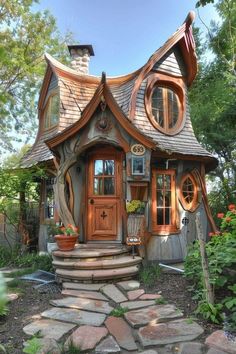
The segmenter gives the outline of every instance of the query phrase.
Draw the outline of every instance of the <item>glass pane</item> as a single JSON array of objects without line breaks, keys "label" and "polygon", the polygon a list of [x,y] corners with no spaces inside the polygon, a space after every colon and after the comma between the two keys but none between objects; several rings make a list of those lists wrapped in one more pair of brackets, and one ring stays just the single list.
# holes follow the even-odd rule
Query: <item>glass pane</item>
[{"label": "glass pane", "polygon": [[171,192],[170,191],[166,191],[165,194],[165,207],[170,207],[171,205]]},{"label": "glass pane", "polygon": [[115,168],[114,160],[105,160],[104,163],[104,175],[114,175],[114,166]]},{"label": "glass pane", "polygon": [[165,225],[170,225],[171,223],[171,209],[169,208],[165,208]]},{"label": "glass pane", "polygon": [[157,189],[163,189],[163,175],[157,175]]},{"label": "glass pane", "polygon": [[103,193],[103,179],[101,178],[94,178],[94,194],[97,195],[102,195]]},{"label": "glass pane", "polygon": [[171,188],[171,176],[169,175],[165,175],[165,189],[170,190]]},{"label": "glass pane", "polygon": [[103,175],[103,160],[95,160],[94,163],[94,173],[96,176]]},{"label": "glass pane", "polygon": [[169,125],[169,129],[173,128],[176,124],[178,120],[179,111],[178,104],[178,100],[177,96],[172,90],[168,90],[168,113]]},{"label": "glass pane", "polygon": [[163,192],[162,191],[158,191],[157,194],[157,206],[159,207],[163,207],[164,202],[163,201]]},{"label": "glass pane", "polygon": [[163,92],[163,88],[158,87],[154,89],[152,96],[152,113],[157,123],[162,127],[164,127],[164,109]]},{"label": "glass pane", "polygon": [[111,195],[115,194],[114,179],[115,178],[104,178],[104,195]]},{"label": "glass pane", "polygon": [[164,215],[163,213],[164,209],[162,208],[157,208],[157,225],[163,225],[164,223],[163,217]]}]

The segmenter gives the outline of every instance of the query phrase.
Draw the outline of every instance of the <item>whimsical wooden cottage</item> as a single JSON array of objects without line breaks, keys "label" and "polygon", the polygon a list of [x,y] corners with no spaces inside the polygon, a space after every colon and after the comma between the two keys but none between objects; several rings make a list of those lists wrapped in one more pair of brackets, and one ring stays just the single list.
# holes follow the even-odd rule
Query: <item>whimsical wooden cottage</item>
[{"label": "whimsical wooden cottage", "polygon": [[195,212],[200,211],[204,230],[208,233],[214,226],[207,201],[205,183],[205,174],[216,167],[218,161],[199,144],[194,134],[190,118],[188,100],[188,89],[197,74],[197,62],[191,25],[195,14],[190,12],[182,26],[175,32],[167,42],[154,53],[143,67],[128,75],[117,77],[108,77],[103,73],[100,78],[88,74],[89,57],[94,55],[92,45],[71,45],[69,49],[72,59],[71,68],[63,65],[46,53],[47,69],[39,98],[39,129],[35,143],[22,162],[25,168],[39,163],[46,167],[49,180],[43,180],[41,187],[41,214],[39,242],[42,248],[45,237],[48,220],[53,217],[66,225],[70,223],[80,227],[80,244],[121,245],[126,243],[127,235],[127,221],[126,200],[140,200],[145,202],[145,224],[142,236],[146,245],[146,256],[148,260],[171,262],[182,260],[187,251],[187,246],[195,240]]}]

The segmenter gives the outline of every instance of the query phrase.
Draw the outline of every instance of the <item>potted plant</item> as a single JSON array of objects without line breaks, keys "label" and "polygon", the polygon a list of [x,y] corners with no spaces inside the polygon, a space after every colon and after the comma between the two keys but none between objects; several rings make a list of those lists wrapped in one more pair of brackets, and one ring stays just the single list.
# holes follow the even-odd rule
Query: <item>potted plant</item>
[{"label": "potted plant", "polygon": [[78,227],[73,226],[72,224],[68,224],[65,228],[65,226],[60,226],[58,229],[57,233],[54,237],[55,241],[56,240],[59,250],[64,251],[69,251],[74,249],[76,242],[78,239]]},{"label": "potted plant", "polygon": [[128,236],[134,236],[136,237],[141,236],[141,237],[144,235],[140,235],[140,232],[144,231],[144,225],[145,219],[144,215],[146,203],[142,201],[138,200],[132,200],[126,202],[126,210],[128,214],[127,227]]}]

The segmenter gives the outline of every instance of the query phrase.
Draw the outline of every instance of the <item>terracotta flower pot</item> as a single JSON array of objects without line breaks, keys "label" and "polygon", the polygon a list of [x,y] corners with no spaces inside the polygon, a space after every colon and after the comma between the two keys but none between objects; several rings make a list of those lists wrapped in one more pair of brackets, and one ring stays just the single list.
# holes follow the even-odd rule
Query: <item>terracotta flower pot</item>
[{"label": "terracotta flower pot", "polygon": [[54,237],[57,243],[58,248],[62,251],[69,251],[74,249],[76,242],[78,239],[78,234],[70,235],[69,236],[62,234],[58,235],[55,235]]}]

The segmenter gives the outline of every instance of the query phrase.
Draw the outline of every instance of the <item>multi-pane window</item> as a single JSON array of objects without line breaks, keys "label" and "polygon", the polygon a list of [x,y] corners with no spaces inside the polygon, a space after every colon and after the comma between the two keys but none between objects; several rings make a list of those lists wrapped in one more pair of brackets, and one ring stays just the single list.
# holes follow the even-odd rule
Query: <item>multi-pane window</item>
[{"label": "multi-pane window", "polygon": [[94,195],[114,195],[115,193],[115,161],[113,160],[101,159],[94,161],[94,172],[93,187]]},{"label": "multi-pane window", "polygon": [[172,231],[176,230],[176,209],[175,186],[175,170],[157,170],[153,172],[152,191],[152,214],[153,229],[159,231]]},{"label": "multi-pane window", "polygon": [[194,211],[198,205],[198,185],[195,180],[193,176],[189,173],[182,178],[180,189],[180,200],[182,205],[184,209],[191,211]]},{"label": "multi-pane window", "polygon": [[167,133],[172,131],[176,126],[180,118],[179,99],[176,93],[172,89],[165,87],[161,87],[157,86],[153,89],[151,102],[152,110],[152,117],[159,128],[163,131]]},{"label": "multi-pane window", "polygon": [[59,101],[59,97],[58,93],[56,93],[49,98],[45,111],[44,118],[44,128],[47,129],[48,129],[58,124],[59,116],[59,107],[60,103]]}]

